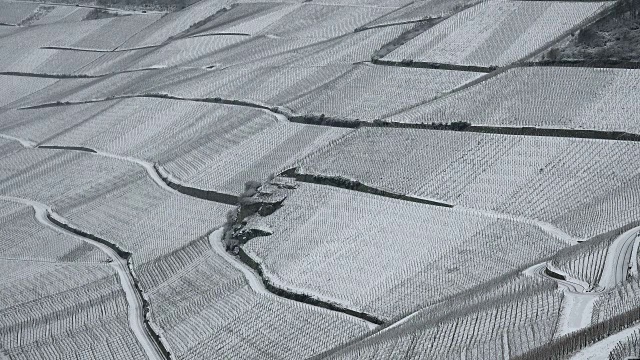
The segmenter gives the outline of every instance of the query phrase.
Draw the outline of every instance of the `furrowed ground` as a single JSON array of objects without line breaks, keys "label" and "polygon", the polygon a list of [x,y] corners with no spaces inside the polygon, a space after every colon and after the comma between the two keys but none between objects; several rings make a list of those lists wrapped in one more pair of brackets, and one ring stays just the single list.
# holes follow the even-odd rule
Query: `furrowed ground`
[{"label": "furrowed ground", "polygon": [[639,355],[640,313],[638,166],[640,131],[638,124],[638,4],[632,1],[410,0],[217,1],[81,1],[77,4],[0,0],[0,351],[1,359],[400,359],[560,359],[624,359]]}]

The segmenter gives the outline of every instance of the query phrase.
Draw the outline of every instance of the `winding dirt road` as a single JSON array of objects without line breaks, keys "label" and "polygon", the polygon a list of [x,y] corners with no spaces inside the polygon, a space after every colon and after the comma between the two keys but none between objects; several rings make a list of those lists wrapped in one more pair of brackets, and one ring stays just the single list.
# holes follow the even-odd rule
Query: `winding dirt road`
[{"label": "winding dirt road", "polygon": [[149,359],[158,360],[163,360],[167,358],[155,338],[148,330],[145,323],[145,316],[143,303],[140,292],[136,288],[134,280],[130,270],[128,261],[121,257],[111,247],[99,242],[76,234],[53,223],[49,217],[53,218],[58,222],[65,224],[69,224],[67,220],[54,212],[46,205],[32,200],[0,195],[0,201],[7,201],[31,206],[34,210],[36,220],[43,225],[52,229],[57,232],[73,237],[89,244],[97,248],[105,254],[111,259],[110,264],[115,270],[118,275],[120,282],[125,294],[128,305],[128,321],[131,329]]},{"label": "winding dirt road", "polygon": [[[596,287],[592,289],[586,282],[573,278],[568,274],[552,268],[546,263],[536,265],[524,271],[524,274],[532,276],[542,276],[557,282],[565,297],[562,304],[562,310],[559,321],[556,336],[565,335],[591,325],[591,316],[595,300],[602,294],[614,290],[617,285],[625,281],[630,273],[630,269],[636,273],[637,262],[633,257],[637,252],[637,240],[640,230],[640,226],[631,229],[618,236],[611,244],[608,249],[601,277]],[[550,275],[547,270],[566,278],[563,280]]]}]

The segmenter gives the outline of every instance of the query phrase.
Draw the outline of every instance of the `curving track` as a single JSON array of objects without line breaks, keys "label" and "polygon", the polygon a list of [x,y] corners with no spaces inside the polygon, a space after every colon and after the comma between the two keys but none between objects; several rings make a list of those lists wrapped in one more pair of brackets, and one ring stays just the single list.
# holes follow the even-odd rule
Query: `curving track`
[{"label": "curving track", "polygon": [[[626,280],[630,273],[630,268],[633,272],[637,272],[637,263],[633,257],[638,251],[636,241],[640,232],[640,226],[631,229],[618,236],[609,247],[606,257],[602,274],[597,286],[593,290],[586,282],[575,279],[566,274],[552,268],[546,263],[533,266],[523,272],[525,275],[536,276],[542,276],[557,282],[559,287],[563,291],[565,296],[557,330],[556,336],[565,335],[591,325],[591,315],[595,300],[603,293],[615,290],[616,286]],[[547,270],[565,278],[564,280],[550,275]]]},{"label": "curving track", "polygon": [[145,313],[143,301],[140,292],[137,290],[133,276],[130,270],[128,261],[117,253],[114,249],[102,243],[86,237],[81,236],[57,225],[49,219],[52,218],[61,223],[69,224],[64,218],[54,212],[51,208],[44,204],[31,200],[0,195],[0,200],[24,204],[30,206],[34,209],[36,220],[45,226],[51,228],[56,231],[74,237],[99,249],[111,259],[110,263],[118,275],[120,282],[125,294],[128,305],[128,321],[131,329],[149,359],[158,360],[162,360],[167,358],[162,349],[163,345],[156,341],[153,334],[150,333],[145,323]]}]

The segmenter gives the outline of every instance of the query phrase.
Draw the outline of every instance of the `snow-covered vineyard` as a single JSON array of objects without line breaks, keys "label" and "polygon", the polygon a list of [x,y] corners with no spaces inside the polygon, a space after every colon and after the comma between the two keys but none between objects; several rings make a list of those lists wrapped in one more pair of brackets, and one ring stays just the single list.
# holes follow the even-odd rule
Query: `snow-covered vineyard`
[{"label": "snow-covered vineyard", "polygon": [[640,167],[640,57],[640,2],[636,0],[601,1],[471,0],[183,0],[169,6],[161,1],[82,0],[70,3],[0,0],[0,359],[640,359]]}]

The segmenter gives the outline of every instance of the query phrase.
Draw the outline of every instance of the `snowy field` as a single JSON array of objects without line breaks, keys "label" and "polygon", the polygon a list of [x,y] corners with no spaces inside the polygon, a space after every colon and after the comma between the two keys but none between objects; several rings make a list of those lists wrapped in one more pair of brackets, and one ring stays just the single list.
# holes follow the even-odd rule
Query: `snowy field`
[{"label": "snowy field", "polygon": [[513,127],[526,126],[546,128],[586,129],[640,133],[640,129],[633,115],[637,112],[638,102],[634,87],[640,76],[640,71],[635,69],[616,69],[573,67],[525,67],[511,69],[482,83],[425,105],[404,108],[386,118],[391,121],[408,122],[437,122],[466,121],[472,124]]},{"label": "snowy field", "polygon": [[412,129],[362,128],[348,135],[304,159],[298,164],[301,173],[337,176],[358,180],[368,185],[405,194],[437,200],[469,208],[488,210],[551,223],[578,238],[591,237],[635,220],[638,215],[634,202],[638,172],[633,164],[640,149],[636,142],[488,134]]},{"label": "snowy field", "polygon": [[448,359],[535,359],[546,358],[625,359],[638,354],[640,312],[638,172],[638,70],[626,63],[538,63],[539,55],[568,40],[591,41],[585,26],[607,16],[605,24],[630,23],[637,12],[626,3],[609,1],[333,0],[295,1],[199,0],[173,12],[121,4],[53,4],[0,0],[0,359]]},{"label": "snowy field", "polygon": [[422,62],[483,66],[504,66],[526,57],[544,45],[566,35],[575,27],[612,4],[611,2],[571,2],[549,1],[487,1],[454,15],[435,26],[388,55],[383,59],[398,61],[405,59]]},{"label": "snowy field", "polygon": [[[566,245],[532,225],[486,216],[478,212],[450,209],[414,203],[314,185],[301,184],[287,199],[288,205],[264,221],[276,231],[272,236],[253,239],[246,245],[246,249],[260,259],[268,275],[284,285],[323,295],[362,310],[390,318],[414,309],[421,304],[433,304],[446,297],[470,288],[473,284],[489,280],[526,264],[531,257],[542,258],[554,253]],[[535,243],[536,255],[522,256],[516,250],[520,241],[524,243]],[[451,260],[451,253],[456,254],[456,261]]]}]

